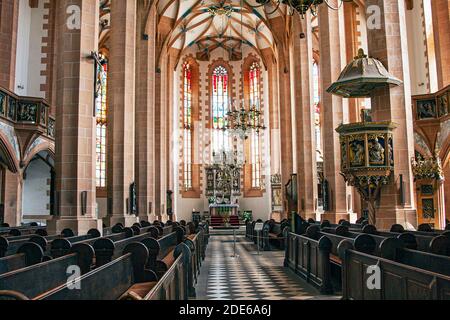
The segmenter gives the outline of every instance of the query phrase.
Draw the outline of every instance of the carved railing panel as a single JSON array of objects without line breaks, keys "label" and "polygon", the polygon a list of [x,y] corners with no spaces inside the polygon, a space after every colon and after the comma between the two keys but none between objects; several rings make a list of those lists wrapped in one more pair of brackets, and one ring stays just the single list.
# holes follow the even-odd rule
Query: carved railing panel
[{"label": "carved railing panel", "polygon": [[446,118],[450,113],[450,108],[449,104],[450,98],[450,86],[448,86],[437,92],[432,94],[413,96],[413,105],[414,113],[416,121],[432,120]]},{"label": "carved railing panel", "polygon": [[14,126],[19,126],[22,128],[38,129],[43,135],[53,139],[55,138],[55,119],[50,114],[50,106],[44,99],[40,98],[24,97],[18,96],[10,91],[0,87],[0,119],[6,120]]}]

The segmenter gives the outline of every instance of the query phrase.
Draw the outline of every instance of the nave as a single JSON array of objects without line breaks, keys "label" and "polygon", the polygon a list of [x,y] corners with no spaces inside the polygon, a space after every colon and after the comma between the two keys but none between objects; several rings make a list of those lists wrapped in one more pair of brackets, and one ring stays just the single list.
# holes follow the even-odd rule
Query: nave
[{"label": "nave", "polygon": [[234,251],[234,235],[216,235],[212,234],[210,239],[204,263],[202,267],[196,288],[198,300],[310,300],[314,299],[319,300],[340,299],[336,295],[322,296],[317,289],[303,281],[289,269],[283,266],[285,256],[284,251],[262,251],[258,252],[257,246],[249,239],[241,235],[236,236],[236,251]]}]

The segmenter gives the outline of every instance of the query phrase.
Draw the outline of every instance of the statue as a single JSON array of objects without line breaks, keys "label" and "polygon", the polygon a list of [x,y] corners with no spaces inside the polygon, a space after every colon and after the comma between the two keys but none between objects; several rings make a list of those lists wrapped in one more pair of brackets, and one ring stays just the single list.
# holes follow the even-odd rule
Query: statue
[{"label": "statue", "polygon": [[372,163],[383,164],[385,159],[385,150],[381,144],[380,143],[377,136],[370,144],[369,154],[370,162]]},{"label": "statue", "polygon": [[364,148],[362,144],[357,142],[354,142],[352,145],[352,151],[351,163],[353,166],[357,166],[365,164],[364,163]]},{"label": "statue", "polygon": [[440,106],[440,116],[444,116],[447,115],[448,111],[448,100],[447,95],[444,95],[439,98]]},{"label": "statue", "polygon": [[423,119],[428,118],[433,118],[435,117],[435,113],[433,109],[432,102],[428,101],[424,101],[426,102],[418,102],[418,112],[419,118]]}]

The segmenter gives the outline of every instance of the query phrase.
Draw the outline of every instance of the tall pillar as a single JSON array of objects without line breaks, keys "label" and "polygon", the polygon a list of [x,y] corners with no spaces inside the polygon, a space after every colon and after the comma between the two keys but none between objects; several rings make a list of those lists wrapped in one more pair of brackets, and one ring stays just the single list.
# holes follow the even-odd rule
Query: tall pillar
[{"label": "tall pillar", "polygon": [[110,60],[108,99],[109,103],[108,126],[108,151],[110,155],[108,159],[108,200],[110,204],[108,210],[108,215],[105,219],[106,225],[113,225],[119,223],[129,226],[137,221],[137,217],[132,214],[130,199],[130,187],[134,181],[134,166],[135,152],[134,148],[135,96],[135,66],[136,44],[136,1],[111,1]]},{"label": "tall pillar", "polygon": [[[292,123],[290,79],[288,55],[278,63],[278,79],[280,122],[281,158],[281,170],[282,186],[285,186],[289,181],[293,173],[293,138]],[[281,219],[287,218],[291,211],[298,208],[290,208],[288,205],[285,192],[283,192],[284,211]],[[280,51],[289,50],[282,45]],[[285,54],[281,53],[280,56]]]},{"label": "tall pillar", "polygon": [[9,224],[11,226],[19,226],[22,221],[22,201],[23,181],[22,172],[14,173],[5,168],[4,173],[4,193],[3,197],[4,201],[4,222]]},{"label": "tall pillar", "polygon": [[[403,81],[401,86],[380,89],[373,93],[372,100],[372,113],[374,121],[391,121],[397,124],[397,128],[394,132],[394,163],[395,167],[392,184],[382,189],[380,205],[377,212],[377,228],[382,229],[388,229],[392,224],[397,223],[417,225],[415,206],[415,197],[413,177],[411,166],[411,160],[414,155],[414,138],[412,109],[407,36],[405,18],[405,1],[391,0],[367,0],[366,6],[375,5],[381,9],[381,23],[379,28],[368,30],[369,55],[375,57],[380,60],[392,75]],[[404,177],[403,194],[404,204],[401,200],[400,174]]]},{"label": "tall pillar", "polygon": [[154,172],[153,149],[154,145],[153,124],[154,119],[155,69],[155,36],[156,26],[155,27],[156,14],[154,8],[148,15],[148,10],[142,7],[143,2],[138,2],[138,12],[139,22],[137,32],[137,63],[138,67],[136,75],[136,127],[135,131],[136,137],[136,174],[137,200],[139,219],[141,221],[152,221],[151,216],[153,212],[154,192],[154,182],[153,178]]},{"label": "tall pillar", "polygon": [[[312,64],[313,60],[312,53],[312,31],[310,14],[308,13],[303,20],[297,15],[294,16],[293,27],[293,38],[294,40],[293,53],[294,72],[296,81],[294,82],[295,90],[295,108],[296,114],[295,118],[296,132],[297,137],[296,142],[298,182],[298,211],[307,219],[311,218],[316,220],[316,214],[318,194],[318,183],[316,153],[316,145],[314,121],[315,111],[312,94]],[[305,38],[299,37],[302,32]]]},{"label": "tall pillar", "polygon": [[[167,101],[165,110],[166,114],[165,139],[166,159],[165,166],[166,173],[165,177],[166,183],[166,189],[162,190],[165,202],[165,208],[163,214],[166,215],[168,211],[167,204],[167,190],[174,192],[174,155],[173,153],[175,140],[178,138],[175,134],[173,121],[174,109],[174,71],[180,51],[180,49],[170,48],[169,51],[166,85],[166,91]],[[171,218],[176,220],[176,216],[174,214]],[[165,217],[169,220],[169,216]]]},{"label": "tall pillar", "polygon": [[[48,221],[49,233],[58,233],[67,227],[79,234],[85,234],[91,228],[102,230],[102,223],[96,218],[95,137],[96,133],[95,118],[93,114],[94,102],[94,64],[92,60],[87,58],[92,51],[97,50],[98,44],[99,14],[99,7],[98,0],[59,0],[57,4],[56,40],[58,51],[56,63],[56,111],[56,155],[55,159],[57,202],[57,215]],[[68,20],[72,17],[67,13],[69,6],[78,6],[80,10],[81,28],[69,28]]]},{"label": "tall pillar", "polygon": [[331,84],[337,80],[342,70],[345,66],[345,48],[341,36],[344,32],[341,13],[340,11],[333,10],[322,4],[319,8],[319,23],[320,55],[321,59],[320,66],[324,124],[323,126],[324,164],[324,174],[329,186],[329,210],[325,212],[323,218],[335,222],[341,219],[349,219],[347,204],[347,187],[345,182],[340,173],[340,167],[341,151],[338,134],[335,130],[340,124],[344,122],[344,105],[343,98],[326,92],[326,90]]},{"label": "tall pillar", "polygon": [[14,92],[15,80],[16,53],[17,41],[17,36],[19,12],[19,1],[15,0],[0,0],[0,75],[0,86]]},{"label": "tall pillar", "polygon": [[450,0],[431,0],[432,11],[433,29],[436,56],[438,88],[439,90],[450,84],[450,38],[449,34],[450,26]]}]

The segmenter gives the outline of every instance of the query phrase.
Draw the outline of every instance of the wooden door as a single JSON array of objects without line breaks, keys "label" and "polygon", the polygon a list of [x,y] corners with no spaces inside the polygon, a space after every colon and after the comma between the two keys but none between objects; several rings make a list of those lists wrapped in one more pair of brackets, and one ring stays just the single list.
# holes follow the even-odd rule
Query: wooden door
[{"label": "wooden door", "polygon": [[437,198],[437,191],[433,183],[423,183],[418,186],[418,224],[429,224],[432,228],[436,228],[439,224],[437,211],[438,207]]}]

